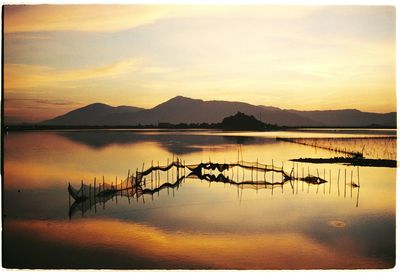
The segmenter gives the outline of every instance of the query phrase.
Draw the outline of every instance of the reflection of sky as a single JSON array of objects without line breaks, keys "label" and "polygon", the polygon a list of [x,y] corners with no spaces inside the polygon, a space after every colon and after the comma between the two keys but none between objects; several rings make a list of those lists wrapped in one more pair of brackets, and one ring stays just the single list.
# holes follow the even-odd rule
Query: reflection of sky
[{"label": "reflection of sky", "polygon": [[[288,268],[377,268],[394,266],[391,260],[383,259],[377,256],[367,256],[371,252],[370,247],[382,246],[380,239],[367,237],[371,233],[358,226],[364,227],[373,224],[373,221],[354,223],[354,230],[358,235],[339,233],[339,240],[332,245],[317,241],[311,236],[300,232],[290,233],[280,230],[272,232],[243,234],[239,233],[213,233],[209,234],[187,233],[180,231],[167,231],[158,229],[145,224],[129,223],[113,220],[95,219],[87,220],[83,219],[75,223],[59,221],[50,223],[43,221],[32,221],[28,222],[12,221],[5,226],[5,230],[13,230],[6,242],[10,239],[16,240],[16,234],[21,232],[22,236],[16,241],[24,247],[32,238],[40,240],[40,244],[47,250],[54,249],[58,251],[59,246],[53,247],[60,242],[64,243],[64,250],[77,250],[77,254],[67,254],[70,262],[60,259],[54,260],[50,265],[67,266],[85,265],[82,261],[87,258],[86,267],[122,267],[157,268],[174,267],[185,268],[189,267],[206,268],[240,268],[255,269],[260,268],[277,269]],[[392,249],[393,237],[384,242],[384,249],[375,250],[381,252],[388,252],[393,260]],[[111,247],[115,250],[106,259],[101,262],[98,253]],[[385,226],[379,231],[373,231],[393,234],[393,223],[389,222],[389,226]],[[49,265],[40,258],[35,261],[28,259],[27,265]],[[367,248],[363,249],[358,242],[360,238],[367,241]],[[95,250],[88,256],[82,254],[84,250]],[[124,261],[114,260],[114,256],[120,254]],[[10,252],[5,254],[18,256],[11,247]],[[19,256],[24,257],[27,250],[23,248]],[[325,226],[320,229],[330,229]],[[56,256],[47,254],[51,258]],[[324,235],[328,237],[333,235]]]},{"label": "reflection of sky", "polygon": [[[360,167],[360,189],[351,189],[348,185],[344,194],[344,165],[299,165],[299,174],[303,168],[313,174],[318,173],[331,181],[321,186],[309,186],[301,182],[272,189],[240,189],[235,186],[188,179],[177,189],[164,190],[157,195],[145,197],[145,203],[141,200],[121,198],[107,202],[104,209],[99,205],[96,212],[88,210],[83,217],[78,213],[68,222],[68,202],[67,187],[68,181],[78,187],[82,178],[86,183],[105,174],[106,180],[114,180],[115,176],[125,178],[128,169],[141,168],[143,161],[147,167],[152,160],[165,164],[168,157],[171,161],[172,155],[165,144],[169,135],[145,137],[135,135],[135,142],[112,142],[104,146],[90,145],[90,138],[82,138],[49,132],[8,134],[5,140],[5,170],[4,203],[6,244],[11,243],[5,253],[14,254],[10,246],[16,243],[25,247],[24,254],[28,255],[38,250],[44,250],[33,265],[43,263],[53,255],[50,251],[63,250],[76,260],[87,258],[90,265],[109,267],[113,264],[130,267],[192,267],[275,268],[324,267],[346,268],[390,266],[393,258],[395,199],[395,169]],[[330,152],[294,144],[253,137],[244,141],[240,141],[244,159],[270,164],[272,158],[279,167],[284,160],[285,170],[293,168],[289,158],[310,156],[319,157],[329,156]],[[208,136],[205,143],[195,136],[180,136],[172,134],[171,138],[183,147],[197,145],[197,150],[190,150],[179,156],[188,163],[197,163],[202,160],[224,161],[236,161],[238,152],[237,140],[218,136]],[[95,250],[98,256],[105,258],[111,253],[122,254],[113,262],[105,262],[81,253]],[[353,171],[353,181],[357,182],[357,168],[346,167],[347,184]],[[54,264],[68,265],[66,261],[54,259]],[[341,171],[338,190],[337,179],[339,167]],[[127,265],[134,253],[141,260],[134,259]],[[358,191],[360,200],[356,208]],[[17,234],[24,234],[20,240]]]}]

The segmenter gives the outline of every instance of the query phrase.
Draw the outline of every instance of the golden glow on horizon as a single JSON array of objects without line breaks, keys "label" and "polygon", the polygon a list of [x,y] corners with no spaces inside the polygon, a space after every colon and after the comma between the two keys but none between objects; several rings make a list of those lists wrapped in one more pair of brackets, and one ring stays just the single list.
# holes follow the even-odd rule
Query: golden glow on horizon
[{"label": "golden glow on horizon", "polygon": [[[20,6],[5,6],[4,22],[5,32],[4,68],[5,72],[5,116],[21,121],[36,121],[50,118],[90,103],[101,102],[113,105],[128,105],[150,108],[177,95],[206,100],[242,101],[252,104],[303,110],[356,108],[364,111],[379,112],[396,111],[395,74],[395,11],[394,7],[374,6],[327,6],[323,7],[279,6],[189,6],[137,5],[52,5]],[[39,102],[43,98],[47,99],[46,104]],[[60,101],[70,102],[61,106]]]}]

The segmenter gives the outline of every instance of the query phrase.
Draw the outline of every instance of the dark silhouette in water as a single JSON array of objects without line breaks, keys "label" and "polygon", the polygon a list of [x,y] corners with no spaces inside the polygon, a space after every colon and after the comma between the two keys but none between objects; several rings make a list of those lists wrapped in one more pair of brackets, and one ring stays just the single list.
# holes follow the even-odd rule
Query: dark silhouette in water
[{"label": "dark silhouette in water", "polygon": [[[97,210],[97,205],[103,205],[111,199],[120,197],[135,198],[138,200],[143,195],[153,195],[165,189],[171,189],[178,188],[184,182],[185,178],[195,178],[209,182],[226,183],[242,187],[257,189],[261,186],[272,188],[277,185],[283,185],[289,182],[294,191],[293,181],[302,181],[310,185],[319,185],[328,182],[321,177],[309,175],[304,177],[295,176],[294,166],[289,173],[285,172],[283,167],[276,167],[272,165],[267,165],[256,162],[251,162],[239,161],[235,163],[214,163],[210,162],[197,164],[185,164],[178,160],[164,166],[152,166],[145,170],[140,171],[136,171],[135,176],[128,174],[127,178],[119,183],[106,184],[103,177],[103,182],[97,184],[95,179],[93,186],[81,183],[80,189],[76,189],[69,184],[68,189],[69,195],[73,198],[74,202],[69,209],[69,215],[70,219],[76,212],[81,212],[82,216],[86,211],[93,209]],[[251,171],[251,180],[245,180],[239,181],[237,172],[237,181],[224,174],[234,168],[239,168]],[[162,171],[166,172],[176,167],[176,181],[173,183],[167,182],[161,183],[158,172]],[[268,172],[278,173],[278,181],[267,182],[265,174]],[[258,172],[265,175],[263,180],[253,179],[253,172]],[[145,177],[150,175],[154,176],[154,188],[153,185],[153,180]],[[216,175],[207,172],[212,170],[220,173]],[[190,169],[190,173],[186,176],[186,169]],[[350,187],[360,187],[354,183]]]},{"label": "dark silhouette in water", "polygon": [[[290,161],[296,162],[317,163],[338,163],[356,166],[386,167],[397,168],[397,161],[390,159],[372,159],[364,158],[363,152],[364,148],[360,151],[350,151],[342,148],[319,145],[315,141],[314,143],[310,142],[311,138],[283,138],[277,137],[276,140],[281,141],[304,145],[326,150],[332,151],[344,154],[348,156],[346,157],[318,158],[305,158],[291,159]],[[393,137],[385,137],[388,139],[393,139]]]},{"label": "dark silhouette in water", "polygon": [[382,167],[387,167],[396,168],[397,166],[397,161],[395,160],[383,159],[368,159],[360,157],[334,157],[330,158],[305,158],[291,159],[290,161],[296,162],[315,163],[338,163],[356,166],[361,166]]}]

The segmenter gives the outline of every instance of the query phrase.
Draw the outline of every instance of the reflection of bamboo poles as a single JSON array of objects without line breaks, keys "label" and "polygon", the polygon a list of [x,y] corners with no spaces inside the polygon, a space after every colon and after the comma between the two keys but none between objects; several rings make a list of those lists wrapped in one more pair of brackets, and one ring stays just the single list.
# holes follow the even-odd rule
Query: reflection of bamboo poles
[{"label": "reflection of bamboo poles", "polygon": [[346,168],[344,171],[344,197],[346,197],[346,187],[347,189],[346,184]]},{"label": "reflection of bamboo poles", "polygon": [[[161,184],[161,171],[168,171],[176,168],[177,182],[181,178],[192,177],[197,176],[197,178],[211,182],[219,182],[228,183],[240,187],[240,197],[241,199],[244,186],[254,188],[257,192],[259,188],[271,188],[271,193],[273,196],[274,186],[280,185],[283,193],[283,185],[289,182],[292,190],[292,194],[298,194],[298,182],[302,181],[302,190],[304,193],[304,183],[307,183],[308,187],[307,193],[309,193],[310,185],[317,185],[316,193],[318,194],[319,190],[319,184],[323,184],[327,182],[325,179],[325,168],[323,174],[324,179],[319,177],[319,170],[315,169],[318,176],[312,176],[308,166],[308,176],[299,177],[298,164],[294,164],[289,175],[284,169],[284,164],[282,161],[282,167],[274,167],[272,159],[272,165],[265,165],[258,162],[258,158],[255,163],[242,161],[228,164],[227,163],[221,164],[209,162],[196,165],[186,165],[186,162],[178,158],[170,164],[168,159],[166,166],[160,166],[159,161],[157,162],[157,166],[152,166],[147,169],[144,168],[144,162],[140,172],[136,168],[136,176],[130,175],[129,169],[127,179],[118,184],[118,177],[115,177],[115,183],[106,184],[104,176],[102,176],[102,182],[98,185],[95,177],[94,180],[94,185],[85,186],[81,180],[81,186],[79,190],[75,190],[69,183],[68,190],[75,201],[74,205],[85,202],[88,198],[88,205],[80,207],[83,212],[85,206],[89,208],[93,206],[97,212],[96,203],[102,204],[104,210],[106,201],[109,199],[113,200],[115,195],[116,203],[118,203],[117,195],[128,197],[128,204],[131,197],[136,197],[137,202],[139,202],[138,198],[144,194],[152,194],[152,200],[155,193],[159,196],[160,189],[166,188],[169,193],[169,189],[174,185],[168,182],[169,178],[167,175],[167,183]],[[242,181],[234,180],[233,168],[237,168],[236,179],[239,179],[239,167],[243,172]],[[352,183],[352,172],[350,182],[351,192],[353,187],[359,188],[359,170],[357,168],[358,184]],[[251,180],[245,181],[245,169],[251,169]],[[282,179],[279,183],[274,181],[274,173],[282,173]],[[340,196],[340,168],[337,180],[338,196]],[[148,174],[151,182],[155,177],[155,185],[150,186],[146,177]],[[331,170],[329,170],[329,193],[331,193]],[[271,172],[271,182],[267,181],[266,172]],[[263,172],[263,180],[259,180],[258,172]],[[227,171],[232,168],[232,177],[227,176]],[[345,172],[345,186],[344,195],[346,198],[346,169]],[[211,170],[217,170],[220,174],[212,174]],[[192,172],[186,177],[186,168]],[[304,175],[304,167],[302,166],[302,175]],[[71,206],[70,196],[69,198],[69,205]],[[175,196],[174,188],[172,195]],[[154,177],[152,172],[156,172]],[[324,186],[324,195],[325,193],[325,184]],[[183,168],[183,172],[179,171]],[[256,180],[252,180],[255,176]],[[144,196],[142,199],[145,202]]]},{"label": "reflection of bamboo poles", "polygon": [[[294,143],[313,147],[316,149],[318,148],[336,152],[337,153],[341,153],[353,156],[358,156],[362,155],[362,151],[361,153],[356,151],[350,151],[345,148],[343,149],[337,148],[333,148],[321,145],[317,145],[317,143],[318,137],[317,139],[307,138],[283,138],[277,137],[276,139],[280,141],[282,141]],[[309,143],[309,141],[314,141],[313,143]],[[324,138],[320,138],[318,139],[322,139]]]},{"label": "reflection of bamboo poles", "polygon": [[339,183],[340,179],[340,169],[339,169],[337,182],[338,196],[340,196],[340,187]]},{"label": "reflection of bamboo poles", "polygon": [[[277,140],[294,143],[321,149],[332,151],[332,152],[346,154],[354,157],[367,156],[378,159],[387,159],[396,160],[396,136],[376,137],[367,137],[338,138],[328,138],[324,137],[314,138],[283,138],[277,137]],[[380,145],[383,149],[379,149]],[[372,141],[374,145],[371,144]]]}]

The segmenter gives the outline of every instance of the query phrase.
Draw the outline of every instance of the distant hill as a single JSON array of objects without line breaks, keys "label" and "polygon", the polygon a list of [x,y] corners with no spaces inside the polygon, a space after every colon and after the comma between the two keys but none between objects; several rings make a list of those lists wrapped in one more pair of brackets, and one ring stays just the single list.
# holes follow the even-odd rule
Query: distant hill
[{"label": "distant hill", "polygon": [[181,96],[177,96],[150,109],[146,109],[135,107],[124,106],[114,107],[98,103],[89,105],[49,120],[42,122],[46,125],[101,125],[114,126],[157,125],[161,123],[179,124],[180,123],[220,123],[224,118],[240,112],[247,115],[251,115],[261,122],[269,124],[275,124],[279,126],[294,126],[298,127],[303,126],[309,127],[322,126],[370,126],[371,124],[394,127],[396,126],[396,112],[382,114],[376,113],[363,112],[356,110],[301,111],[295,110],[286,110],[269,106],[258,106],[241,102],[219,101],[205,101],[198,99],[193,99]]},{"label": "distant hill", "polygon": [[266,124],[256,119],[254,116],[250,115],[250,116],[240,112],[235,113],[237,114],[224,118],[223,120],[219,125],[220,128],[227,130],[265,130],[275,128],[274,126]]},{"label": "distant hill", "polygon": [[346,127],[357,126],[362,126],[379,125],[384,126],[395,127],[397,122],[396,121],[396,112],[385,113],[383,114],[378,113],[362,112],[358,110],[354,109],[346,109],[342,110],[335,110],[313,111],[306,111],[288,110],[292,113],[306,117],[314,121],[318,124],[322,126],[342,126]]},{"label": "distant hill", "polygon": [[240,102],[216,101],[206,101],[178,96],[158,105],[151,109],[140,111],[136,113],[127,114],[123,113],[118,113],[108,116],[105,120],[105,124],[122,125],[151,124],[156,125],[159,123],[170,123],[174,124],[185,123],[219,123],[226,117],[237,113],[238,111],[246,114],[255,116],[259,120],[266,123],[292,126],[303,125],[318,125],[309,118],[278,109],[271,109]]},{"label": "distant hill", "polygon": [[104,125],[104,119],[112,114],[119,113],[123,113],[127,114],[136,112],[142,110],[142,108],[127,106],[123,106],[113,107],[105,104],[99,103],[94,103],[78,109],[69,112],[63,115],[54,118],[49,120],[43,121],[42,124],[49,125]]}]

